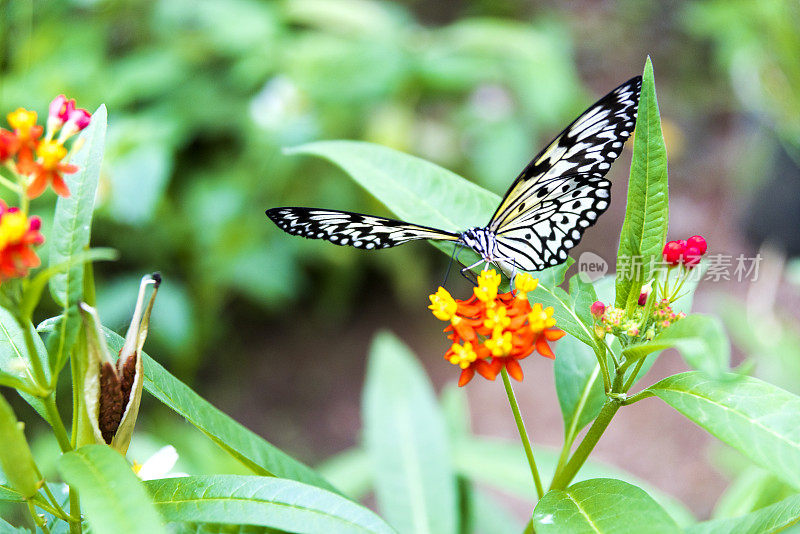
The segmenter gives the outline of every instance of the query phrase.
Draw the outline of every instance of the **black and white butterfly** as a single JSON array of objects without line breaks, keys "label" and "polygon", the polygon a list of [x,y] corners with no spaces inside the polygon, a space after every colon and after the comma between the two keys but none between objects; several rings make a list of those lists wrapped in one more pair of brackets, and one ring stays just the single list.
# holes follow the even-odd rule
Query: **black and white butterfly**
[{"label": "black and white butterfly", "polygon": [[510,187],[487,225],[455,233],[387,218],[342,211],[300,207],[280,207],[267,210],[266,214],[277,226],[288,233],[363,249],[377,249],[393,247],[409,241],[422,239],[452,241],[471,248],[481,256],[482,262],[493,263],[507,273],[517,270],[536,271],[565,262],[570,249],[579,243],[586,228],[593,225],[610,204],[610,183],[604,177],[621,152],[624,143],[634,129],[642,78],[637,76],[619,86],[590,107],[575,120],[526,166]]}]

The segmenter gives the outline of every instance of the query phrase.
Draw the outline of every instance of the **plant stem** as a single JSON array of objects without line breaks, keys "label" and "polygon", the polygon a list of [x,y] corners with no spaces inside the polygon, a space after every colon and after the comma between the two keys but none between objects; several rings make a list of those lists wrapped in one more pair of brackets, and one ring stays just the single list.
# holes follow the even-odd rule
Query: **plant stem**
[{"label": "plant stem", "polygon": [[32,500],[28,500],[27,503],[28,510],[35,525],[42,529],[45,534],[49,534],[50,532],[45,520],[37,513],[34,507],[34,504]]},{"label": "plant stem", "polygon": [[641,369],[644,363],[646,357],[642,357],[644,358],[640,358],[633,370],[631,375],[625,383],[622,389],[622,392],[627,392],[633,385],[635,381],[637,376]]},{"label": "plant stem", "polygon": [[81,534],[82,530],[81,521],[81,513],[79,496],[77,490],[70,486],[69,491],[70,513],[74,518],[78,518],[76,522],[70,522],[70,534]]},{"label": "plant stem", "polygon": [[35,385],[42,389],[46,389],[48,396],[51,390],[47,386],[47,379],[37,350],[34,341],[30,323],[17,320],[18,323],[22,330],[29,361],[33,371]]},{"label": "plant stem", "polygon": [[58,443],[62,451],[65,452],[72,450],[71,442],[63,422],[57,408],[53,394],[52,393],[42,400],[44,400],[45,408]]},{"label": "plant stem", "polygon": [[514,392],[507,373],[506,369],[502,367],[501,373],[508,398],[526,455],[529,464],[536,488],[537,494],[539,499],[543,498],[544,492],[538,470],[536,466],[532,449],[530,442],[519,408]]},{"label": "plant stem", "polygon": [[556,489],[561,490],[565,489],[569,484],[582,466],[597,443],[617,411],[622,404],[622,400],[615,398],[609,398],[604,405],[591,427],[571,458],[564,468],[556,473],[550,486],[550,490]]}]

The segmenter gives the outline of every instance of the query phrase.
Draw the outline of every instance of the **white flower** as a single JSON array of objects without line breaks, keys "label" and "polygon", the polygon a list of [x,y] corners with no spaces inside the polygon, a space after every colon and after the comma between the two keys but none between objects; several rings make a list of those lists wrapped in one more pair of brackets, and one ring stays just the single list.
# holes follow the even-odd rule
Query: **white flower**
[{"label": "white flower", "polygon": [[190,475],[180,472],[170,472],[175,465],[179,457],[175,447],[168,445],[160,449],[151,456],[141,465],[134,462],[134,470],[140,479],[145,480],[151,480],[165,478],[185,477]]}]

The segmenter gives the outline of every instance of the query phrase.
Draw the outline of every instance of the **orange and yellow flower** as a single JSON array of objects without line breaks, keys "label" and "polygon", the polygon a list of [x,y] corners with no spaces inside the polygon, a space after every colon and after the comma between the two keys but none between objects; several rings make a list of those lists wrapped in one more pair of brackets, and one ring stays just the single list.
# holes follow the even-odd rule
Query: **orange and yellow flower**
[{"label": "orange and yellow flower", "polygon": [[[74,165],[64,162],[69,152],[64,144],[68,139],[87,127],[92,117],[85,109],[76,109],[74,99],[67,100],[64,95],[60,95],[50,103],[46,135],[42,138],[43,128],[36,124],[37,116],[36,112],[20,108],[8,114],[7,119],[13,131],[0,129],[0,160],[19,175],[28,196],[34,198],[42,194],[49,184],[59,196],[66,197],[71,195],[62,175],[76,172],[78,168]],[[54,135],[60,131],[58,138],[54,140]]]},{"label": "orange and yellow flower", "polygon": [[43,243],[45,239],[40,232],[41,222],[38,217],[28,217],[16,207],[10,208],[0,199],[0,280],[25,276],[30,268],[38,267],[42,263],[32,248]]},{"label": "orange and yellow flower", "polygon": [[537,287],[538,280],[526,273],[520,274],[515,278],[516,291],[499,294],[500,275],[492,269],[482,271],[472,296],[464,301],[455,299],[442,286],[430,297],[431,303],[429,307],[436,318],[450,323],[444,330],[452,344],[443,357],[448,361],[462,368],[458,386],[465,386],[477,373],[492,381],[504,367],[515,380],[522,381],[523,374],[519,361],[535,351],[548,358],[555,358],[548,342],[562,338],[564,331],[554,328],[553,307],[544,308],[538,303],[531,307],[527,295]]}]

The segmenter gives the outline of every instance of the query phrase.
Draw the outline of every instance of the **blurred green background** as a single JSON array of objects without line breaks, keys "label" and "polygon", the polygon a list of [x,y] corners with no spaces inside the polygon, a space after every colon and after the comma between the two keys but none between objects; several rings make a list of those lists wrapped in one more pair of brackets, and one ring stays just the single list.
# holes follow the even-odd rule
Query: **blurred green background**
[{"label": "blurred green background", "polygon": [[[366,0],[118,0],[0,0],[0,107],[4,113],[22,105],[45,114],[48,102],[60,92],[77,99],[79,107],[108,106],[110,130],[92,243],[120,249],[121,261],[97,266],[101,318],[112,327],[125,328],[141,274],[159,269],[165,277],[146,350],[200,393],[276,444],[312,464],[358,441],[360,391],[367,345],[377,328],[393,328],[417,351],[438,384],[456,378],[456,372],[440,358],[445,343],[426,311],[427,297],[443,279],[447,258],[422,243],[373,254],[287,236],[267,221],[263,210],[277,205],[307,205],[386,214],[386,210],[333,166],[311,158],[283,156],[282,148],[320,139],[362,139],[428,158],[500,194],[537,150],[598,96],[640,72],[647,54],[653,58],[670,164],[672,240],[702,232],[716,253],[754,255],[764,242],[775,272],[766,280],[771,293],[734,281],[704,284],[698,301],[701,311],[725,310],[745,356],[759,363],[755,370],[783,378],[783,387],[800,391],[798,308],[797,269],[789,260],[789,278],[783,276],[784,259],[800,253],[800,33],[800,6],[791,0],[547,2],[469,0],[381,2]],[[698,515],[707,517],[731,470],[708,459],[705,435],[655,402],[632,412],[598,449],[599,456],[628,468],[684,500]],[[146,403],[138,446],[145,452],[166,441],[178,447],[184,472],[235,470],[165,414]],[[527,372],[521,400],[542,407],[539,420],[529,411],[534,437],[556,445],[560,421],[548,365],[536,363]],[[612,261],[623,214],[629,153],[612,170],[614,204],[572,255],[591,250]],[[495,383],[469,386],[478,431],[509,437],[515,432]],[[652,465],[642,457],[619,457],[614,444],[626,440],[682,465]],[[767,327],[782,335],[781,350],[764,347],[759,337]],[[653,374],[680,370],[676,357],[654,367]],[[46,226],[52,195],[36,204]]]}]

